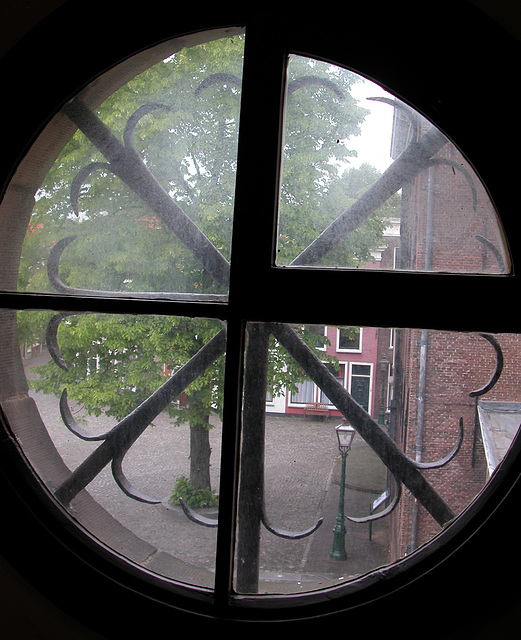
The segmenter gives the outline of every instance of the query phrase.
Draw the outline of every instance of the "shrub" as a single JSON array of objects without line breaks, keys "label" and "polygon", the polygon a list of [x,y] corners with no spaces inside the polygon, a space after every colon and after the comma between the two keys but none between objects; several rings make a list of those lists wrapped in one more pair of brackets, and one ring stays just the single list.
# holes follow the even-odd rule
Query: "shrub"
[{"label": "shrub", "polygon": [[193,488],[189,480],[186,477],[182,476],[176,480],[170,499],[173,504],[179,504],[179,500],[181,497],[190,508],[201,508],[216,507],[218,504],[218,498],[214,490],[209,489],[197,489]]}]

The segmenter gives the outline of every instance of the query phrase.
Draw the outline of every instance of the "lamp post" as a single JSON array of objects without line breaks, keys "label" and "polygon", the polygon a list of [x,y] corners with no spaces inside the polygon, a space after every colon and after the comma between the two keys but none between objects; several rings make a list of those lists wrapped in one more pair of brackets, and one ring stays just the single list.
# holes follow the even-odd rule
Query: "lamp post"
[{"label": "lamp post", "polygon": [[381,384],[381,396],[380,409],[379,413],[378,422],[380,426],[385,426],[385,415],[386,411],[385,406],[385,388],[388,369],[389,362],[385,356],[383,358],[379,363],[381,366],[381,373],[382,377]]},{"label": "lamp post", "polygon": [[337,425],[336,431],[341,458],[341,468],[340,489],[338,513],[335,526],[333,530],[334,532],[333,545],[330,554],[330,558],[336,560],[345,560],[347,556],[345,549],[345,541],[346,529],[344,519],[345,482],[346,470],[346,459],[356,433],[354,429],[349,425]]}]

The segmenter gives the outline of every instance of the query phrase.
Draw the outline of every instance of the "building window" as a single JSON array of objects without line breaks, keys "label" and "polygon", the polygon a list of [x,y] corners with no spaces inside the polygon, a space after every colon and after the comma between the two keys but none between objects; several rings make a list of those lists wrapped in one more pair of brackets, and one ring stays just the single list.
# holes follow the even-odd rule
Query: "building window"
[{"label": "building window", "polygon": [[350,391],[353,397],[366,411],[370,411],[371,383],[371,365],[363,364],[351,364],[350,379]]},{"label": "building window", "polygon": [[[160,45],[117,69],[117,91],[104,76],[67,102],[32,149],[37,156],[48,144],[45,171],[30,152],[9,186],[2,205],[2,219],[12,225],[1,242],[5,255],[3,325],[4,350],[19,368],[4,387],[2,407],[14,435],[37,477],[69,520],[112,553],[111,561],[169,590],[210,603],[227,601],[239,608],[278,603],[328,602],[333,591],[346,595],[369,586],[374,570],[391,577],[393,565],[420,548],[429,554],[429,543],[464,513],[489,478],[480,477],[493,434],[490,405],[476,407],[480,398],[493,390],[493,400],[511,405],[517,393],[518,335],[401,328],[392,330],[392,350],[386,330],[358,322],[357,294],[367,302],[368,278],[385,277],[396,305],[403,297],[404,274],[469,274],[499,279],[511,273],[510,258],[496,211],[480,181],[459,150],[425,118],[379,86],[347,68],[307,56],[289,55],[286,70],[262,90],[269,94],[284,85],[284,110],[278,94],[259,132],[249,109],[260,97],[254,80],[259,41],[234,27]],[[382,510],[348,518],[352,526],[385,519],[386,551],[363,563],[337,564],[316,541],[324,520],[319,510],[330,489],[338,456],[334,427],[339,421],[351,423],[359,435],[358,461],[368,461],[375,478],[367,492],[387,496]],[[266,404],[290,388],[292,404],[326,404],[320,425],[267,419]],[[449,505],[443,495],[453,483],[448,473],[440,490],[426,478],[461,454],[473,486]],[[463,449],[459,421],[438,408],[445,403],[483,417],[471,425],[473,450]],[[40,369],[18,360],[21,345],[39,344],[45,333],[49,359]],[[373,400],[385,414],[390,406],[389,367],[393,366],[393,402],[401,402],[388,425],[379,424],[370,413]],[[373,127],[387,124],[384,149],[363,145]],[[461,379],[476,381],[492,370],[490,384],[462,390]],[[318,505],[310,521],[301,522],[302,503]],[[253,166],[262,176],[260,191],[252,198]],[[377,322],[381,299],[366,305]],[[250,207],[262,212],[252,233]],[[327,339],[326,327],[338,327],[336,343]],[[403,492],[419,502],[404,506]],[[348,364],[333,353],[351,352]],[[305,571],[309,557],[316,561],[312,573]],[[283,485],[298,477],[294,491]],[[498,383],[506,361],[509,374]],[[360,464],[364,480],[370,467]],[[286,522],[273,522],[273,511]],[[408,544],[394,544],[402,534]]]},{"label": "building window", "polygon": [[[321,388],[316,385],[312,380],[307,379],[297,383],[297,391],[290,391],[290,405],[302,405],[315,402],[319,403],[323,403],[331,405],[333,404]],[[342,387],[345,387],[345,365],[341,363],[337,366],[333,367],[329,367],[330,372],[332,373]]]},{"label": "building window", "polygon": [[363,329],[358,327],[341,327],[337,329],[337,351],[351,351],[360,352],[362,349],[362,333]]},{"label": "building window", "polygon": [[311,380],[307,380],[302,382],[298,383],[298,390],[291,393],[291,402],[294,404],[302,404],[314,402],[316,401],[316,387]]},{"label": "building window", "polygon": [[308,325],[307,329],[313,337],[312,339],[316,349],[319,349],[325,351],[328,342],[327,331],[327,327],[324,325]]}]

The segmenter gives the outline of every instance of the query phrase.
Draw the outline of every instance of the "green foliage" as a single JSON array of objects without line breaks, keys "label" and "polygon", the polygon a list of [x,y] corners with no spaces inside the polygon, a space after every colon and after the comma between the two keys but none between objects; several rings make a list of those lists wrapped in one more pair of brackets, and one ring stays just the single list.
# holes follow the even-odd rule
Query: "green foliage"
[{"label": "green foliage", "polygon": [[18,338],[21,345],[25,343],[29,345],[44,343],[44,338],[49,321],[54,313],[46,311],[33,311],[29,312],[21,311],[17,312],[17,322]]},{"label": "green foliage", "polygon": [[[79,131],[64,148],[35,197],[34,211],[23,248],[19,277],[20,291],[51,291],[46,269],[49,253],[57,241],[74,234],[76,238],[65,250],[60,261],[60,279],[70,287],[103,291],[132,292],[226,293],[225,289],[209,275],[167,225],[105,165],[106,159]],[[136,124],[133,140],[137,154],[172,199],[228,259],[232,229],[244,36],[235,36],[182,49],[129,81],[98,107],[97,115],[121,141],[128,118],[146,105],[153,105]],[[355,154],[348,147],[366,113],[348,93],[357,76],[322,62],[295,57],[290,64],[287,120],[280,204],[279,263],[287,264],[376,179],[377,173],[371,166],[339,173],[338,167]],[[57,395],[66,387],[69,399],[81,404],[89,415],[103,412],[120,420],[164,383],[167,375],[181,367],[221,328],[216,321],[194,318],[86,314],[68,316],[59,326],[58,343],[68,369],[64,370],[51,363],[38,369],[34,388]],[[207,415],[222,408],[224,357],[220,359],[166,409],[174,421],[209,426]],[[386,216],[394,211],[390,203],[335,249],[332,259],[343,266],[364,264],[381,241]],[[302,371],[273,339],[270,345],[269,390],[276,395],[302,381]],[[49,314],[26,311],[19,313],[20,339],[30,341],[43,335]],[[299,327],[302,336],[316,348],[316,334]],[[76,176],[92,163],[96,163],[77,185]]]},{"label": "green foliage", "polygon": [[[383,234],[390,218],[400,216],[401,199],[399,194],[394,194],[381,208],[371,214],[364,223],[357,228],[322,260],[322,266],[359,267],[372,261],[371,253],[375,248],[383,246]],[[376,181],[380,174],[375,168],[367,164],[362,164],[359,169],[347,168],[332,187],[329,194],[330,212],[324,221],[326,227],[329,224],[348,208]]]},{"label": "green foliage", "polygon": [[170,499],[173,504],[179,504],[179,499],[182,498],[190,508],[210,508],[218,506],[218,498],[214,490],[208,489],[194,489],[189,481],[185,476],[181,476],[176,481]]},{"label": "green foliage", "polygon": [[[356,155],[349,147],[353,137],[360,134],[360,125],[369,111],[358,106],[349,91],[359,79],[355,74],[323,62],[293,56],[289,66],[289,87],[292,83],[299,88],[289,94],[286,110],[285,140],[281,186],[277,264],[287,265],[363,193],[381,175],[373,166],[363,164],[359,169],[349,168],[349,160]],[[387,205],[375,213],[321,261],[321,266],[357,267],[367,263],[373,249],[381,243],[386,219],[395,209]],[[314,82],[306,81],[311,74]],[[348,167],[340,172],[339,167]]]},{"label": "green foliage", "polygon": [[[162,186],[225,256],[229,257],[237,147],[243,38],[237,36],[184,49],[148,69],[110,96],[98,109],[99,118],[120,138],[130,116],[146,104],[160,105],[140,119],[134,131],[133,142],[140,157]],[[136,291],[221,292],[221,288],[204,271],[196,260],[164,222],[155,216],[130,188],[105,167],[98,166],[83,180],[77,199],[71,186],[79,172],[92,163],[106,162],[102,154],[78,131],[62,151],[37,194],[31,224],[25,241],[19,279],[19,290],[51,290],[46,271],[47,258],[52,247],[58,239],[74,234],[77,238],[64,253],[60,262],[62,279],[68,286],[112,291]],[[211,82],[212,78],[220,79],[225,72],[228,82]]]},{"label": "green foliage", "polygon": [[[301,368],[287,353],[274,337],[270,335],[268,366],[268,390],[274,397],[283,395],[286,391],[297,392],[297,385],[306,379]],[[323,333],[323,327],[320,327],[321,330],[317,331],[318,327],[307,325],[295,325],[294,328],[299,334],[302,339],[312,350],[321,349],[325,346],[331,343]],[[337,358],[327,355],[321,350],[320,358],[334,367],[337,367]]]},{"label": "green foliage", "polygon": [[[52,362],[33,369],[38,377],[30,383],[36,390],[51,394],[60,394],[63,388],[67,388],[69,398],[81,404],[89,414],[99,415],[103,412],[119,420],[129,413],[165,382],[170,372],[174,372],[189,360],[220,328],[219,323],[211,320],[172,317],[92,314],[81,314],[67,317],[60,325],[58,332],[58,341],[61,354],[68,366],[68,371],[58,367]],[[219,397],[217,393],[211,398],[212,384],[217,384],[222,376],[223,363],[221,359],[186,390],[186,403],[192,398],[205,397],[208,409],[214,404],[218,410]],[[167,409],[171,417],[189,419],[191,415],[173,403]],[[31,310],[18,313],[24,323],[30,324],[26,319]]]}]

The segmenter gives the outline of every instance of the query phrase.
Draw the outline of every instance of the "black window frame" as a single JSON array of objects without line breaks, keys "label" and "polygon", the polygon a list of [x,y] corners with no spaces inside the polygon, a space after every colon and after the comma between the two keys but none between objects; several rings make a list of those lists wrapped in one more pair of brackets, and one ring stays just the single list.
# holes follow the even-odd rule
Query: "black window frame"
[{"label": "black window frame", "polygon": [[[227,428],[223,432],[223,467],[227,469],[221,487],[229,487],[228,497],[221,503],[222,523],[220,527],[215,602],[211,604],[178,594],[165,595],[155,582],[115,567],[86,532],[80,541],[59,509],[53,510],[43,495],[39,496],[30,468],[20,464],[18,446],[3,434],[2,461],[8,508],[21,518],[1,538],[5,549],[18,535],[17,549],[30,543],[28,522],[36,524],[42,547],[48,552],[45,558],[29,553],[18,563],[23,573],[44,589],[43,581],[34,567],[51,575],[54,557],[67,558],[69,565],[63,572],[63,584],[55,587],[54,598],[81,620],[94,614],[103,632],[103,617],[111,608],[102,602],[94,613],[85,610],[85,603],[68,593],[65,577],[73,570],[96,581],[98,593],[125,596],[125,609],[133,604],[165,621],[175,612],[177,621],[204,615],[224,621],[235,618],[303,621],[308,626],[310,616],[320,624],[320,615],[350,611],[352,621],[363,617],[354,607],[373,612],[366,592],[349,593],[349,587],[330,592],[328,600],[306,598],[307,608],[293,608],[292,598],[256,597],[253,608],[246,596],[230,602],[232,555],[229,533],[234,529],[240,430],[240,397],[245,324],[250,321],[274,321],[332,325],[346,323],[341,309],[301,306],[299,292],[320,287],[324,299],[332,299],[338,290],[354,289],[358,298],[348,323],[358,326],[396,326],[473,331],[520,331],[515,312],[498,314],[496,305],[484,305],[478,314],[464,312],[475,309],[476,300],[515,300],[520,290],[515,273],[503,277],[274,268],[274,256],[285,60],[290,52],[340,63],[383,84],[431,118],[465,152],[486,183],[501,215],[515,265],[519,249],[514,226],[515,216],[509,217],[515,176],[512,166],[496,171],[501,139],[491,141],[486,155],[475,138],[475,126],[491,101],[481,104],[473,119],[466,112],[473,88],[487,71],[508,78],[508,67],[497,51],[509,50],[509,40],[472,12],[477,26],[473,34],[466,33],[469,7],[458,14],[450,3],[452,41],[472,46],[472,60],[441,47],[438,57],[426,56],[421,76],[426,82],[417,82],[405,50],[398,47],[385,59],[371,51],[371,45],[394,42],[383,16],[372,34],[363,9],[350,12],[351,23],[363,25],[350,40],[345,34],[345,25],[333,20],[306,20],[241,15],[182,18],[175,28],[157,24],[150,16],[143,21],[139,34],[125,32],[123,39],[102,50],[78,55],[76,76],[59,83],[59,73],[32,114],[15,114],[14,102],[4,108],[18,135],[8,141],[0,173],[4,188],[16,165],[52,113],[84,84],[108,67],[159,40],[216,26],[245,24],[247,31],[236,198],[236,217],[232,250],[231,295],[225,314],[200,304],[168,303],[168,313],[224,315],[228,322],[229,349],[226,376]],[[469,515],[451,539],[421,562],[396,572],[393,584],[372,583],[369,597],[388,613],[402,601],[397,591],[415,601],[413,581],[421,580],[441,562],[444,576],[454,564],[446,559],[456,552],[467,569],[475,564],[468,557],[476,524]],[[64,64],[57,51],[62,26],[74,24],[79,15],[76,2],[69,2],[4,61],[4,86],[19,88],[18,100],[32,101],[35,94],[20,79],[20,70],[53,35],[56,41],[36,65],[55,60],[58,67]],[[3,292],[0,300],[3,308],[52,308],[112,310],[111,300],[64,299],[54,295],[28,295]],[[498,510],[508,523],[503,504],[520,470],[516,459],[484,495],[494,494],[494,501],[484,503],[474,517],[486,532],[490,516]],[[106,13],[104,23],[94,26],[93,18],[83,17],[79,32],[87,35],[90,29],[109,40],[121,27],[119,9]],[[407,30],[407,14],[400,15],[409,38],[420,51],[426,33],[433,35],[442,23],[439,15],[426,27],[422,11],[416,20],[417,35]],[[120,313],[163,313],[167,307],[160,301],[128,301],[118,304]],[[375,292],[391,289],[397,293],[393,306],[379,306],[375,316]],[[493,34],[498,49],[491,55],[480,50],[480,33]],[[257,221],[256,242],[249,246],[242,242],[253,216]],[[454,313],[439,313],[447,304],[447,291],[454,292]],[[248,289],[244,290],[240,266],[248,263]],[[272,305],[268,308],[259,292],[269,291]],[[414,306],[409,305],[408,291],[418,291]],[[504,121],[496,126],[503,134],[508,130]],[[263,56],[249,55],[249,51],[263,51]],[[255,163],[249,162],[254,148]],[[258,184],[270,185],[260,191]]]}]

